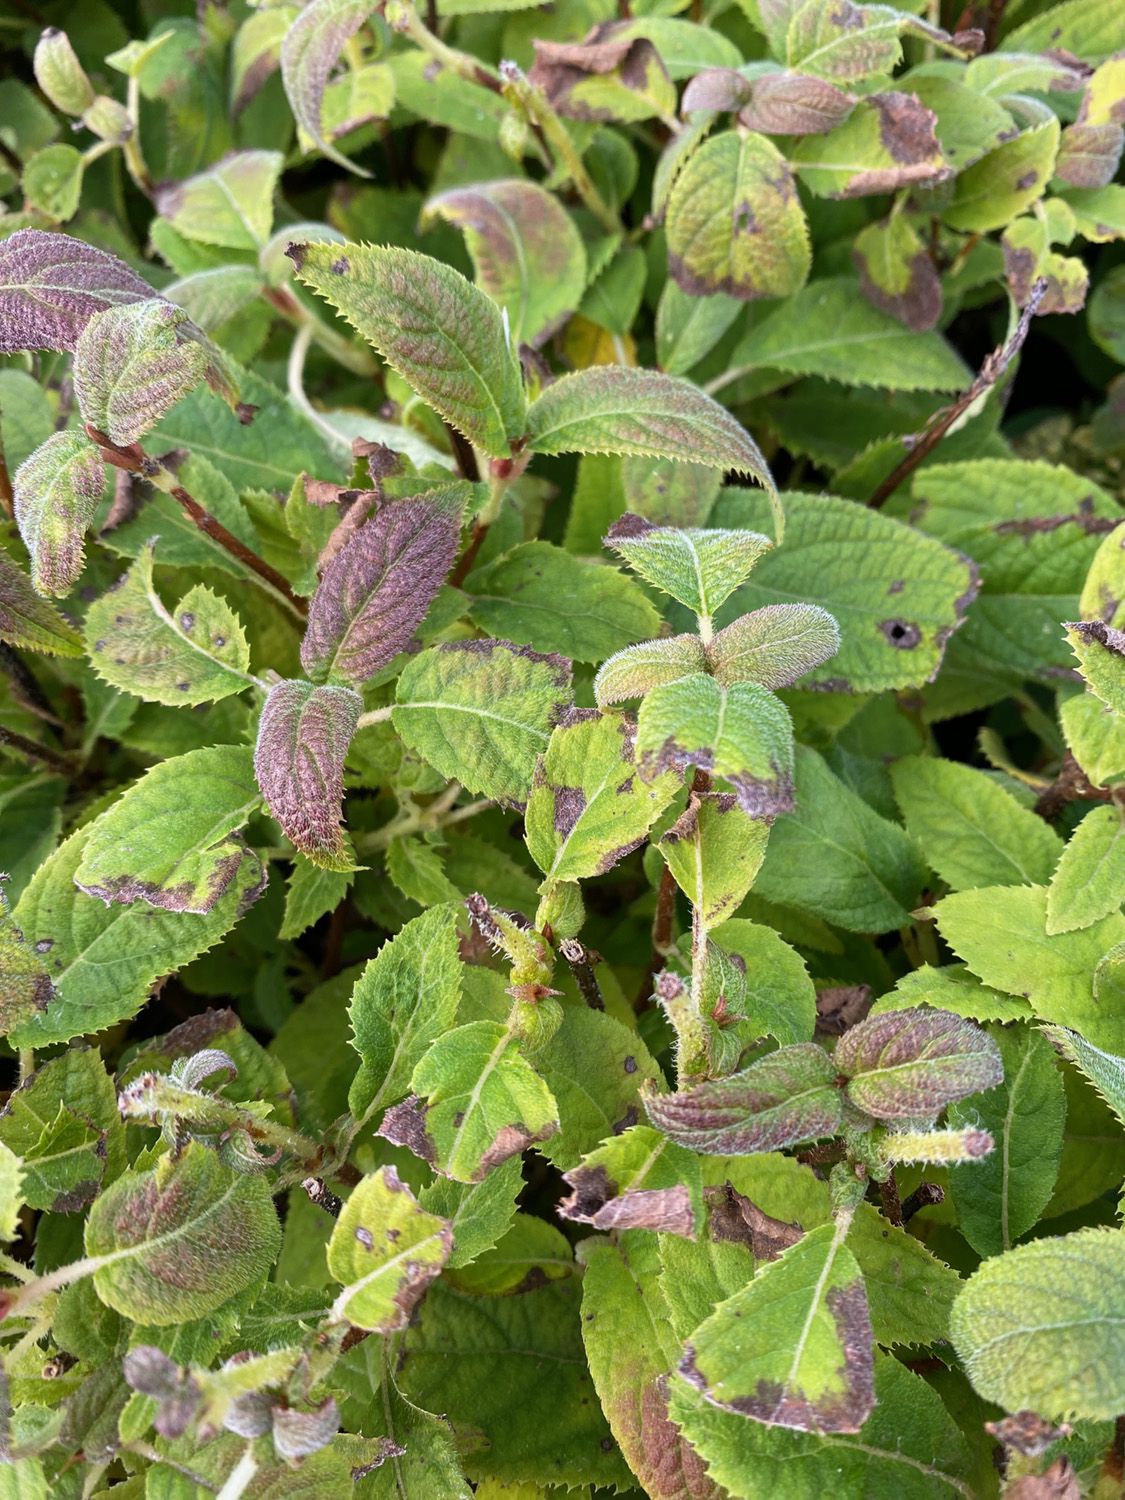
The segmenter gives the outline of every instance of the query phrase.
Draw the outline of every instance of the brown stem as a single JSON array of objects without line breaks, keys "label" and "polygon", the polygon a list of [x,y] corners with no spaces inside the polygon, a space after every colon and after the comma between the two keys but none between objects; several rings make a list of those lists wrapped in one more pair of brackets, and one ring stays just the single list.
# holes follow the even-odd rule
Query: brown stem
[{"label": "brown stem", "polygon": [[906,1225],[916,1213],[929,1206],[937,1205],[944,1201],[944,1190],[936,1183],[922,1181],[919,1185],[902,1203],[902,1224]]},{"label": "brown stem", "polygon": [[4,454],[0,450],[0,505],[9,520],[14,518],[14,497],[11,479]]},{"label": "brown stem", "polygon": [[670,869],[666,865],[662,872],[657,894],[657,900],[652,931],[652,951],[649,963],[634,1002],[634,1010],[639,1013],[645,1010],[651,1003],[654,977],[663,965],[666,957],[672,946],[676,885]]},{"label": "brown stem", "polygon": [[987,52],[995,49],[1000,25],[1006,5],[1007,0],[990,0],[984,25],[984,34],[985,38],[983,50]]},{"label": "brown stem", "polygon": [[1064,755],[1060,770],[1054,781],[1040,793],[1034,807],[1036,813],[1048,821],[1056,818],[1065,806],[1076,800],[1093,800],[1106,802],[1112,800],[1112,792],[1106,788],[1098,787],[1091,783],[1071,752],[1067,751]]},{"label": "brown stem", "polygon": [[867,504],[872,508],[879,508],[923,462],[955,424],[974,403],[997,383],[1025,342],[1031,322],[1047,290],[1047,280],[1041,277],[1033,285],[1026,305],[1010,338],[986,357],[977,376],[966,390],[952,403],[935,414],[921,432],[903,440],[908,450],[905,456],[877,488]]},{"label": "brown stem", "polygon": [[458,588],[470,571],[490,528],[489,523],[476,520],[469,542],[449,579],[450,586]]},{"label": "brown stem", "polygon": [[448,422],[444,422],[443,426],[449,440],[462,477],[474,483],[479,482],[480,474],[476,456],[471,444],[459,431]]},{"label": "brown stem", "polygon": [[136,443],[123,447],[112,442],[106,434],[87,424],[87,434],[99,449],[104,460],[113,466],[143,476],[178,502],[201,532],[216,542],[285,599],[286,603],[303,619],[307,613],[306,603],[296,596],[285,577],[251,550],[178,483],[164,465],[149,455]]},{"label": "brown stem", "polygon": [[893,1167],[886,1181],[879,1184],[881,1202],[884,1215],[893,1225],[902,1226],[904,1219],[904,1212]]},{"label": "brown stem", "polygon": [[595,965],[601,961],[601,955],[594,950],[586,947],[576,939],[563,939],[558,948],[570,968],[582,997],[591,1009],[605,1011],[605,1005],[595,973]]},{"label": "brown stem", "polygon": [[59,774],[69,777],[74,775],[77,768],[70,758],[50,748],[42,746],[16,731],[0,725],[0,745],[5,745],[32,760]]}]

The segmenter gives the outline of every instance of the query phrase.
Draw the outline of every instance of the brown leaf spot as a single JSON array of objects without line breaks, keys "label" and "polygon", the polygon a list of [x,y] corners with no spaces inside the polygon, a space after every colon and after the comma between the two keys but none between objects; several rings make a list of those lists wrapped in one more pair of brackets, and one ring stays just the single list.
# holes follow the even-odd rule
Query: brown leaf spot
[{"label": "brown leaf spot", "polygon": [[436,1161],[436,1151],[432,1139],[426,1130],[425,1115],[421,1100],[416,1096],[412,1096],[387,1110],[377,1134],[394,1144],[404,1146],[414,1154],[431,1165]]},{"label": "brown leaf spot", "polygon": [[879,627],[889,644],[897,649],[904,650],[914,649],[921,641],[921,631],[917,625],[897,619],[880,622]]},{"label": "brown leaf spot", "polygon": [[721,1186],[705,1189],[705,1198],[709,1207],[709,1228],[712,1239],[742,1244],[749,1249],[755,1260],[774,1260],[801,1238],[804,1232],[798,1223],[781,1221],[767,1214],[728,1182]]}]

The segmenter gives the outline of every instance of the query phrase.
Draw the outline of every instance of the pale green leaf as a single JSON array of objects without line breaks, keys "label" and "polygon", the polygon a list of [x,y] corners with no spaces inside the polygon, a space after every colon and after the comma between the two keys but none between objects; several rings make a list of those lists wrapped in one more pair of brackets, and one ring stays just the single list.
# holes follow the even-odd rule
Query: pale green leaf
[{"label": "pale green leaf", "polygon": [[285,93],[299,128],[323,156],[365,177],[371,175],[357,166],[330,144],[331,129],[325,129],[325,96],[330,77],[347,43],[358,33],[372,12],[364,0],[315,0],[296,15],[280,46],[280,62]]},{"label": "pale green leaf", "polygon": [[722,948],[740,960],[745,969],[742,993],[742,1007],[756,1037],[766,1033],[786,1045],[812,1040],[816,1021],[816,990],[800,955],[771,928],[743,919],[730,919],[715,927],[712,936]]},{"label": "pale green leaf", "polygon": [[1094,694],[1118,715],[1125,715],[1125,633],[1098,620],[1066,623],[1066,637],[1078,662],[1078,669]]},{"label": "pale green leaf", "polygon": [[1110,914],[1082,929],[1051,936],[1047,930],[1047,889],[1042,886],[993,886],[948,895],[934,906],[938,929],[953,950],[984,983],[1011,994],[1026,996],[1038,1017],[1081,1031],[1092,1044],[1116,1052],[1125,1052],[1125,1018],[1118,1007],[1100,1004],[1094,988],[1095,970],[1106,951],[1125,940],[1125,918],[1119,913]]},{"label": "pale green leaf", "polygon": [[600,707],[643,696],[653,688],[689,675],[706,672],[707,658],[699,636],[684,634],[646,641],[625,648],[604,662],[599,669],[594,682],[595,699]]},{"label": "pale green leaf", "polygon": [[961,1283],[959,1275],[932,1253],[922,1242],[902,1228],[892,1224],[870,1204],[860,1204],[847,1243],[863,1275],[869,1303],[873,1333],[876,1343],[886,1347],[915,1344],[931,1344],[948,1339],[950,1311]]},{"label": "pale green leaf", "polygon": [[369,1116],[377,1109],[402,1098],[408,1091],[411,1075],[432,1042],[452,1026],[461,995],[461,967],[457,938],[457,910],[452,904],[435,906],[409,922],[367,964],[352,993],[349,1009],[354,1045],[362,1060],[349,1095],[349,1106],[356,1117]]},{"label": "pale green leaf", "polygon": [[962,890],[984,885],[1042,884],[1050,878],[1063,844],[1051,826],[1020,803],[992,777],[971,767],[932,757],[906,756],[890,767],[895,796],[908,832],[925,852],[927,862],[953,890]]},{"label": "pale green leaf", "polygon": [[558,1108],[546,1084],[526,1060],[506,1027],[493,1021],[476,1021],[441,1034],[414,1069],[410,1088],[427,1102],[422,1117],[410,1102],[385,1116],[382,1134],[413,1146],[420,1131],[423,1151],[440,1172],[462,1182],[480,1181],[492,1168],[536,1142],[544,1141],[558,1130]]},{"label": "pale green leaf", "polygon": [[0,549],[0,640],[10,645],[51,655],[82,656],[81,637],[71,624],[49,603],[38,595],[26,575],[4,550]]},{"label": "pale green leaf", "polygon": [[669,770],[684,772],[690,765],[711,773],[730,784],[742,809],[755,818],[773,819],[793,806],[793,730],[786,707],[769,690],[749,681],[725,687],[709,676],[693,675],[656,688],[645,697],[638,715],[636,755],[643,776],[654,778]]},{"label": "pale green leaf", "polygon": [[770,368],[801,375],[816,375],[846,384],[907,391],[920,390],[955,391],[968,384],[972,378],[967,366],[938,332],[916,333],[866,301],[856,280],[841,278],[814,281],[756,324],[728,357],[732,370]]},{"label": "pale green leaf", "polygon": [[1052,1047],[1039,1033],[1021,1026],[993,1032],[1003,1060],[1004,1078],[1001,1085],[951,1106],[948,1116],[950,1126],[986,1129],[993,1137],[996,1149],[982,1160],[950,1168],[950,1186],[959,1230],[983,1258],[1005,1252],[1036,1223],[1050,1199],[1055,1184],[1063,1143],[1065,1102],[1062,1078]]},{"label": "pale green leaf", "polygon": [[238,745],[200,749],[156,765],[93,823],[82,861],[75,874],[76,885],[91,896],[123,905],[138,901],[176,912],[208,913],[238,875],[244,861],[257,859],[236,835],[262,800],[254,782],[251,751]]},{"label": "pale green leaf", "polygon": [[1053,935],[1085,927],[1119,909],[1125,896],[1125,834],[1120,810],[1114,805],[1095,808],[1088,812],[1072,835],[1063,852],[1047,889],[1047,932]]},{"label": "pale green leaf", "polygon": [[41,866],[22,896],[14,916],[27,941],[38,952],[53,989],[48,1005],[10,1032],[15,1045],[37,1047],[98,1031],[137,1013],[157,980],[178,970],[212,946],[230,929],[261,890],[261,868],[257,860],[244,860],[224,894],[206,915],[163,911],[141,903],[109,906],[79,890],[73,882],[95,825],[87,825],[72,836]]},{"label": "pale green leaf", "polygon": [[[765,605],[793,606],[793,600],[809,601],[825,609],[839,626],[839,651],[810,672],[801,686],[865,692],[922,685],[938,674],[949,636],[958,629],[976,590],[975,574],[968,558],[881,513],[836,497],[786,492],[787,544],[763,556],[749,582],[734,596],[731,607],[743,612]],[[726,490],[713,517],[719,525],[759,526],[765,519],[765,505],[745,491]]]},{"label": "pale green leaf", "polygon": [[85,535],[104,492],[105,466],[91,442],[80,431],[68,430],[53,434],[25,460],[13,477],[14,514],[31,559],[33,585],[40,594],[59,596],[67,595],[83,569]]},{"label": "pale green leaf", "polygon": [[420,1191],[419,1202],[423,1208],[447,1221],[452,1229],[453,1242],[447,1266],[453,1270],[469,1265],[498,1244],[505,1234],[516,1212],[517,1197],[524,1186],[519,1158],[513,1158],[495,1169],[480,1183],[464,1184],[439,1176]]},{"label": "pale green leaf", "polygon": [[1025,22],[1007,35],[1001,44],[1004,49],[1036,52],[1051,49],[1062,49],[1089,63],[1096,63],[1121,50],[1120,15],[1114,0],[1063,0],[1043,13]]},{"label": "pale green leaf", "polygon": [[[19,1159],[7,1145],[0,1144],[0,1239],[6,1242],[14,1239],[19,1231],[19,1214],[24,1202],[23,1191],[23,1170]],[[45,1500],[47,1493],[44,1488],[42,1495]]]},{"label": "pale green leaf", "polygon": [[1052,117],[1003,143],[964,170],[955,180],[952,201],[942,214],[945,223],[957,230],[980,233],[1004,227],[1042,197],[1054,170],[1060,131],[1058,119]]},{"label": "pale green leaf", "polygon": [[561,1170],[569,1170],[601,1142],[641,1120],[640,1093],[642,1084],[657,1085],[663,1077],[640,1035],[608,1014],[581,1005],[565,1008],[561,1025],[548,1042],[535,1052],[535,1063],[556,1102],[560,1128],[537,1148]]},{"label": "pale green leaf", "polygon": [[665,213],[670,271],[679,287],[694,297],[720,292],[743,300],[789,296],[805,283],[811,262],[808,229],[790,169],[781,153],[765,136],[745,130],[726,130],[712,136],[692,154],[674,182]]},{"label": "pale green leaf", "polygon": [[875,1001],[870,1014],[922,1005],[949,1011],[977,1022],[1029,1020],[1033,1015],[1026,999],[1010,997],[984,984],[962,964],[948,964],[939,968],[925,964],[900,979],[894,988]]},{"label": "pale green leaf", "polygon": [[634,1125],[611,1137],[583,1157],[581,1163],[563,1174],[572,1192],[556,1206],[559,1216],[606,1231],[646,1228],[693,1239],[702,1217],[702,1182],[698,1156],[672,1142],[648,1125]]},{"label": "pale green leaf", "polygon": [[631,723],[619,714],[577,710],[570,712],[554,730],[534,776],[525,814],[525,835],[529,850],[548,881],[573,880],[604,873],[644,841],[647,832],[679,788],[679,778],[668,774],[646,781],[637,774]]},{"label": "pale green leaf", "polygon": [[423,1210],[392,1167],[384,1167],[366,1177],[352,1190],[334,1227],[327,1251],[329,1274],[345,1288],[333,1302],[332,1317],[383,1335],[405,1327],[418,1300],[449,1258],[452,1245],[452,1228],[445,1220]]},{"label": "pale green leaf", "polygon": [[107,684],[150,701],[173,706],[192,705],[223,698],[256,683],[247,671],[250,653],[240,620],[224,599],[204,585],[196,585],[170,611],[158,596],[153,580],[153,546],[150,542],[117,584],[88,608],[85,625],[86,647],[95,671]]},{"label": "pale green leaf", "polygon": [[1119,1229],[1086,1228],[1061,1237],[1038,1240],[986,1261],[970,1279],[955,1304],[952,1317],[952,1339],[977,1393],[1010,1411],[1033,1410],[1049,1420],[1069,1419],[1104,1420],[1116,1416],[1125,1379],[1125,1319],[1121,1318],[1119,1292],[1125,1272],[1125,1234]]},{"label": "pale green leaf", "polygon": [[527,796],[537,756],[545,750],[553,721],[570,700],[570,666],[563,658],[493,640],[453,642],[424,651],[410,661],[397,682],[393,724],[407,745],[448,778],[457,780],[468,789],[499,801],[521,804]]},{"label": "pale green leaf", "polygon": [[177,232],[191,240],[232,250],[259,251],[268,239],[273,222],[273,194],[284,162],[280,151],[246,150],[232,153],[202,173],[179,182],[170,183],[160,188],[155,199],[159,213]]},{"label": "pale green leaf", "polygon": [[709,644],[708,653],[714,675],[724,686],[739,681],[753,681],[772,689],[789,686],[833,657],[840,648],[840,631],[834,619],[824,608],[809,604],[781,604],[761,608],[738,618],[715,636]]},{"label": "pale green leaf", "polygon": [[[819,197],[854,198],[895,192],[915,185],[923,187],[944,179],[949,171],[936,135],[934,115],[913,94],[894,91],[874,94],[860,101],[843,122],[824,134],[809,135],[797,142],[789,157],[804,186]],[[872,297],[875,306],[881,306],[908,327],[914,324],[898,317],[897,309]],[[931,329],[937,318],[932,312],[921,322]],[[855,251],[860,256],[860,240],[857,236]],[[862,279],[866,271],[862,263],[858,267]],[[931,271],[931,285],[936,287],[936,276]]]},{"label": "pale green leaf", "polygon": [[768,537],[753,531],[659,527],[630,512],[618,519],[605,538],[605,545],[620,555],[636,573],[707,621],[746,579],[762,556],[774,546]]},{"label": "pale green leaf", "polygon": [[1109,1054],[1087,1042],[1079,1033],[1057,1026],[1047,1026],[1042,1028],[1064,1055],[1076,1066],[1125,1125],[1125,1058]]},{"label": "pale green leaf", "polygon": [[657,846],[679,887],[692,903],[706,931],[735,912],[753,884],[765,856],[770,824],[752,818],[738,806],[734,795],[727,793],[693,794],[684,814],[666,831]]},{"label": "pale green leaf", "polygon": [[324,243],[295,245],[292,252],[300,280],[324,297],[441,416],[491,456],[509,457],[511,442],[525,430],[525,400],[519,367],[495,302],[453,269],[429,257],[401,248]]}]

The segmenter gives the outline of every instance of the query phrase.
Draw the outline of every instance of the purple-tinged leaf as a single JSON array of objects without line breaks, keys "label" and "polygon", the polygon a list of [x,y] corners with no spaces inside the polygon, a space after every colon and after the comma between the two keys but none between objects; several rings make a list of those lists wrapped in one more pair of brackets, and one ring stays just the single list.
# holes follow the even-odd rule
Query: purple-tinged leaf
[{"label": "purple-tinged leaf", "polygon": [[185,311],[164,299],[154,298],[148,301],[104,310],[89,320],[76,345],[73,373],[75,393],[84,421],[119,445],[129,445],[144,435],[173,405],[205,376],[208,355],[201,343],[183,338],[183,328],[192,326]]},{"label": "purple-tinged leaf", "polygon": [[1125,131],[1119,123],[1107,122],[1100,124],[1077,123],[1067,127],[1062,134],[1055,166],[1055,176],[1070,185],[1083,188],[1101,188],[1114,180],[1125,143]]},{"label": "purple-tinged leaf", "polygon": [[693,76],[684,89],[681,102],[681,113],[685,117],[696,111],[717,112],[733,112],[749,102],[753,88],[750,80],[736,68],[719,66],[705,69]]},{"label": "purple-tinged leaf", "polygon": [[441,503],[423,496],[387,504],[354,534],[349,544],[333,557],[310,604],[308,624],[301,650],[303,668],[318,682],[336,676],[357,684],[371,677],[407,647],[454,561],[459,538],[459,517]]},{"label": "purple-tinged leaf", "polygon": [[722,1079],[707,1081],[683,1093],[645,1096],[645,1107],[652,1122],[675,1142],[701,1152],[722,1155],[743,1155],[765,1152],[834,1135],[843,1124],[844,1108],[835,1062],[817,1043],[805,1043],[786,1047],[755,1062],[741,1072]]},{"label": "purple-tinged leaf", "polygon": [[[745,430],[722,406],[689,381],[654,371],[616,365],[592,367],[561,378],[545,389],[527,412],[528,439],[532,451],[550,455],[574,452],[665,457],[748,474],[767,490],[774,504],[777,491],[763,456]],[[780,542],[782,523],[780,502],[775,503],[775,522]]]},{"label": "purple-tinged leaf", "polygon": [[509,179],[452,189],[433,198],[425,208],[423,223],[440,217],[462,229],[475,268],[477,284],[507,311],[513,342],[539,344],[577,308],[586,290],[587,264],[585,247],[571,218],[551,193],[527,179]]},{"label": "purple-tinged leaf", "polygon": [[903,1011],[889,1011],[866,1019],[843,1035],[833,1058],[837,1070],[848,1076],[847,1095],[863,1112],[883,1120],[933,1120],[944,1106],[956,1100],[997,1086],[1003,1079],[1003,1066],[997,1045],[979,1026],[950,1012],[920,1008]]},{"label": "purple-tinged leaf", "polygon": [[333,147],[325,138],[322,127],[322,106],[329,78],[347,42],[359,31],[374,9],[371,0],[312,0],[300,13],[287,32],[281,46],[280,58],[284,89],[297,124],[324,156],[363,177],[371,175]]},{"label": "purple-tinged leaf", "polygon": [[750,102],[739,112],[739,123],[748,129],[767,134],[800,135],[823,135],[844,121],[856,103],[855,98],[826,80],[797,72],[780,72],[766,75],[754,81]]},{"label": "purple-tinged leaf", "polygon": [[55,609],[36,594],[29,579],[5,551],[0,550],[0,641],[22,648],[60,656],[82,656],[81,636]]},{"label": "purple-tinged leaf", "polygon": [[62,596],[68,593],[83,569],[85,532],[103,495],[106,469],[96,449],[83,434],[69,430],[53,434],[17,470],[13,483],[15,514],[19,530],[31,556],[33,585],[40,594]]},{"label": "purple-tinged leaf", "polygon": [[344,687],[315,685],[301,680],[287,680],[272,687],[261,715],[254,760],[257,779],[270,812],[296,847],[320,868],[344,870],[352,868],[341,827],[344,760],[363,705],[359,695]]},{"label": "purple-tinged leaf", "polygon": [[27,229],[18,231],[0,243],[0,353],[39,349],[72,351],[90,316],[108,307],[150,299],[154,291],[119,258],[64,234]]}]

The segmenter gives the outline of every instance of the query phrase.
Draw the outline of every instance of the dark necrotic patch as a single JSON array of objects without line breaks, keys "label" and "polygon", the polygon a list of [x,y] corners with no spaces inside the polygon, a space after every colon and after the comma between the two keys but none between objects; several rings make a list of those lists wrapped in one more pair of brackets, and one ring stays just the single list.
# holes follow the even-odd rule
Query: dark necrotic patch
[{"label": "dark necrotic patch", "polygon": [[915,624],[896,619],[880,622],[880,628],[889,644],[897,649],[906,650],[915,648],[921,642],[921,632]]}]

